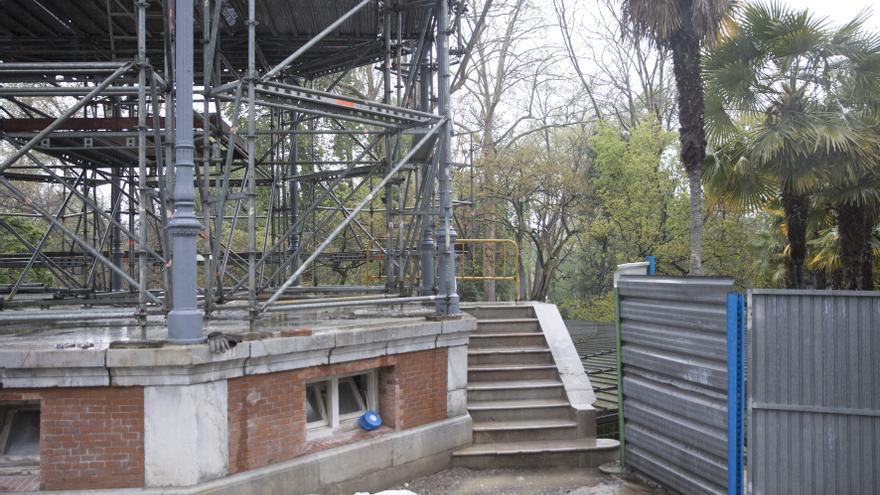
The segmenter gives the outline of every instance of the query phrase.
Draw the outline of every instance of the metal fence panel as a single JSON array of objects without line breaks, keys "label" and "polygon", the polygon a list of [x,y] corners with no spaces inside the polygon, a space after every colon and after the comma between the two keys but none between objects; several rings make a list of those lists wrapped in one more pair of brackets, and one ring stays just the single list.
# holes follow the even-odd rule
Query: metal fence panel
[{"label": "metal fence panel", "polygon": [[880,494],[880,294],[873,292],[766,290],[754,290],[750,292],[749,373],[749,442],[748,485],[751,494]]},{"label": "metal fence panel", "polygon": [[627,466],[661,482],[665,486],[687,494],[714,494],[735,493],[742,484],[741,456],[742,432],[741,415],[743,400],[741,373],[744,356],[742,330],[742,297],[731,293],[733,281],[729,279],[636,276],[621,278],[618,287],[621,369],[624,460]]}]

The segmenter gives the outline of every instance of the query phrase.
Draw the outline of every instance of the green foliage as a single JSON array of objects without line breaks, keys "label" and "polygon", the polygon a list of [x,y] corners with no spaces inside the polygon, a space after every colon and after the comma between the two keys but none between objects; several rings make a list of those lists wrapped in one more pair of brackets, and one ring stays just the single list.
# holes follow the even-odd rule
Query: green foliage
[{"label": "green foliage", "polygon": [[[7,216],[2,216],[3,220],[9,224],[24,238],[32,245],[38,244],[45,231],[41,230],[34,222],[26,218]],[[30,253],[22,243],[6,230],[2,229],[0,233],[0,253]],[[24,282],[41,283],[51,286],[55,280],[47,268],[37,267],[30,270]],[[5,284],[14,283],[19,277],[21,270],[17,268],[1,268],[0,273],[0,282]]]},{"label": "green foliage", "polygon": [[[579,238],[575,253],[560,270],[562,275],[551,293],[551,300],[557,302],[566,317],[603,322],[613,321],[614,308],[611,296],[613,274],[618,264],[641,261],[650,254],[656,257],[658,275],[684,276],[688,270],[689,239],[688,222],[689,204],[677,158],[675,134],[663,130],[651,119],[638,124],[628,135],[612,125],[601,125],[588,141],[593,164],[589,178],[589,187],[594,191],[588,208],[579,220],[583,231]],[[779,283],[767,272],[778,265],[767,262],[765,267],[757,264],[750,246],[761,243],[760,234],[769,227],[770,222],[766,214],[747,214],[716,208],[705,212],[703,247],[705,275],[734,277],[738,287],[776,287]]]},{"label": "green foliage", "polygon": [[613,291],[608,291],[602,295],[588,296],[583,300],[571,298],[563,300],[559,304],[560,313],[567,319],[582,320],[603,323],[609,323],[615,321],[616,311],[614,305]]},{"label": "green foliage", "polygon": [[595,174],[593,179],[599,204],[589,229],[589,242],[610,243],[606,251],[613,255],[611,265],[638,260],[653,254],[684,274],[687,265],[688,247],[687,231],[688,201],[683,191],[682,177],[676,172],[674,154],[675,134],[662,130],[654,120],[646,120],[634,128],[630,136],[621,136],[619,129],[603,124],[590,142],[595,154]]},{"label": "green foliage", "polygon": [[[770,211],[780,204],[784,207],[785,222],[781,230],[788,237],[780,251],[783,262],[787,264],[786,284],[797,289],[809,283],[802,275],[803,266],[824,273],[814,274],[813,285],[823,286],[823,277],[849,266],[843,285],[853,288],[870,288],[861,279],[863,260],[871,255],[861,234],[847,239],[846,232],[871,232],[880,211],[880,111],[880,38],[864,30],[861,19],[836,27],[805,9],[792,8],[779,3],[754,2],[744,7],[737,19],[738,25],[705,57],[706,93],[706,117],[714,152],[705,166],[704,181],[711,205],[735,211]],[[835,228],[825,212],[837,213],[838,227],[850,221],[849,228]],[[844,209],[858,213],[850,216],[839,214]],[[768,246],[775,233],[763,236]],[[838,250],[851,253],[849,257],[839,255]]]}]

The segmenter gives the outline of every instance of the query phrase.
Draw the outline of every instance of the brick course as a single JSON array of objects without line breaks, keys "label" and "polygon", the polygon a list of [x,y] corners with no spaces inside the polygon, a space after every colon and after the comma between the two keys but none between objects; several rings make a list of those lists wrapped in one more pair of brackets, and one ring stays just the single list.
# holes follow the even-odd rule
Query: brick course
[{"label": "brick course", "polygon": [[142,387],[96,387],[92,388],[69,388],[0,390],[0,401],[40,401],[40,488],[46,490],[144,487],[144,408]]},{"label": "brick course", "polygon": [[228,383],[229,454],[229,472],[235,473],[287,460],[298,455],[305,441],[304,385],[295,371],[282,372],[231,379]]}]

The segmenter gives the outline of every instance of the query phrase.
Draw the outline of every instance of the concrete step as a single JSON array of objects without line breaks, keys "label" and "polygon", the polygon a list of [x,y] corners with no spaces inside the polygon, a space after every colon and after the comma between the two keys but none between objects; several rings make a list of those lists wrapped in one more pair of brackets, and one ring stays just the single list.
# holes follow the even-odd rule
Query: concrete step
[{"label": "concrete step", "polygon": [[468,401],[475,400],[506,400],[529,399],[564,398],[564,390],[561,380],[515,380],[513,381],[490,381],[469,383],[467,387]]},{"label": "concrete step", "polygon": [[553,399],[532,399],[468,401],[468,410],[474,421],[491,421],[524,420],[539,418],[562,418],[567,419],[571,417],[571,409],[568,401],[561,398]]},{"label": "concrete step", "polygon": [[480,333],[472,334],[470,338],[469,347],[474,348],[505,347],[539,347],[547,345],[543,333],[538,332],[530,333],[525,333],[515,332],[513,333]]},{"label": "concrete step", "polygon": [[488,334],[507,333],[540,333],[541,331],[537,318],[513,318],[509,319],[478,319],[478,325],[475,334],[490,333]]},{"label": "concrete step", "polygon": [[468,382],[485,381],[519,380],[542,379],[553,379],[558,377],[558,373],[555,365],[551,364],[482,364],[468,366]]},{"label": "concrete step", "polygon": [[553,359],[549,349],[542,346],[540,347],[497,347],[478,349],[469,347],[468,352],[468,363],[469,367],[473,365],[492,364],[553,364]]},{"label": "concrete step", "polygon": [[516,306],[510,305],[508,306],[486,306],[466,307],[462,310],[479,319],[493,319],[516,318],[530,318],[534,317],[534,312],[532,306]]},{"label": "concrete step", "polygon": [[569,439],[577,437],[577,423],[573,420],[562,418],[537,418],[533,419],[509,420],[475,421],[473,425],[473,440],[475,444],[560,439]]},{"label": "concrete step", "polygon": [[617,459],[619,443],[615,440],[607,439],[564,439],[562,440],[547,440],[475,444],[453,452],[453,466],[475,469],[549,467],[596,467],[603,463]]}]

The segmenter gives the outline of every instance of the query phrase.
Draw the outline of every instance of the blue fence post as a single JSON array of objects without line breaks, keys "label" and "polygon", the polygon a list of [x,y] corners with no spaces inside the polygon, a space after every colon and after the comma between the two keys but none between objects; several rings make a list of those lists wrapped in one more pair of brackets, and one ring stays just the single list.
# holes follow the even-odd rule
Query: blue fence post
[{"label": "blue fence post", "polygon": [[727,338],[728,360],[728,494],[733,495],[742,495],[744,486],[743,478],[744,458],[744,444],[745,368],[745,302],[743,294],[729,293],[727,300]]},{"label": "blue fence post", "polygon": [[656,267],[655,256],[651,255],[645,257],[645,260],[649,263],[648,270],[648,275],[655,275],[656,273]]}]

